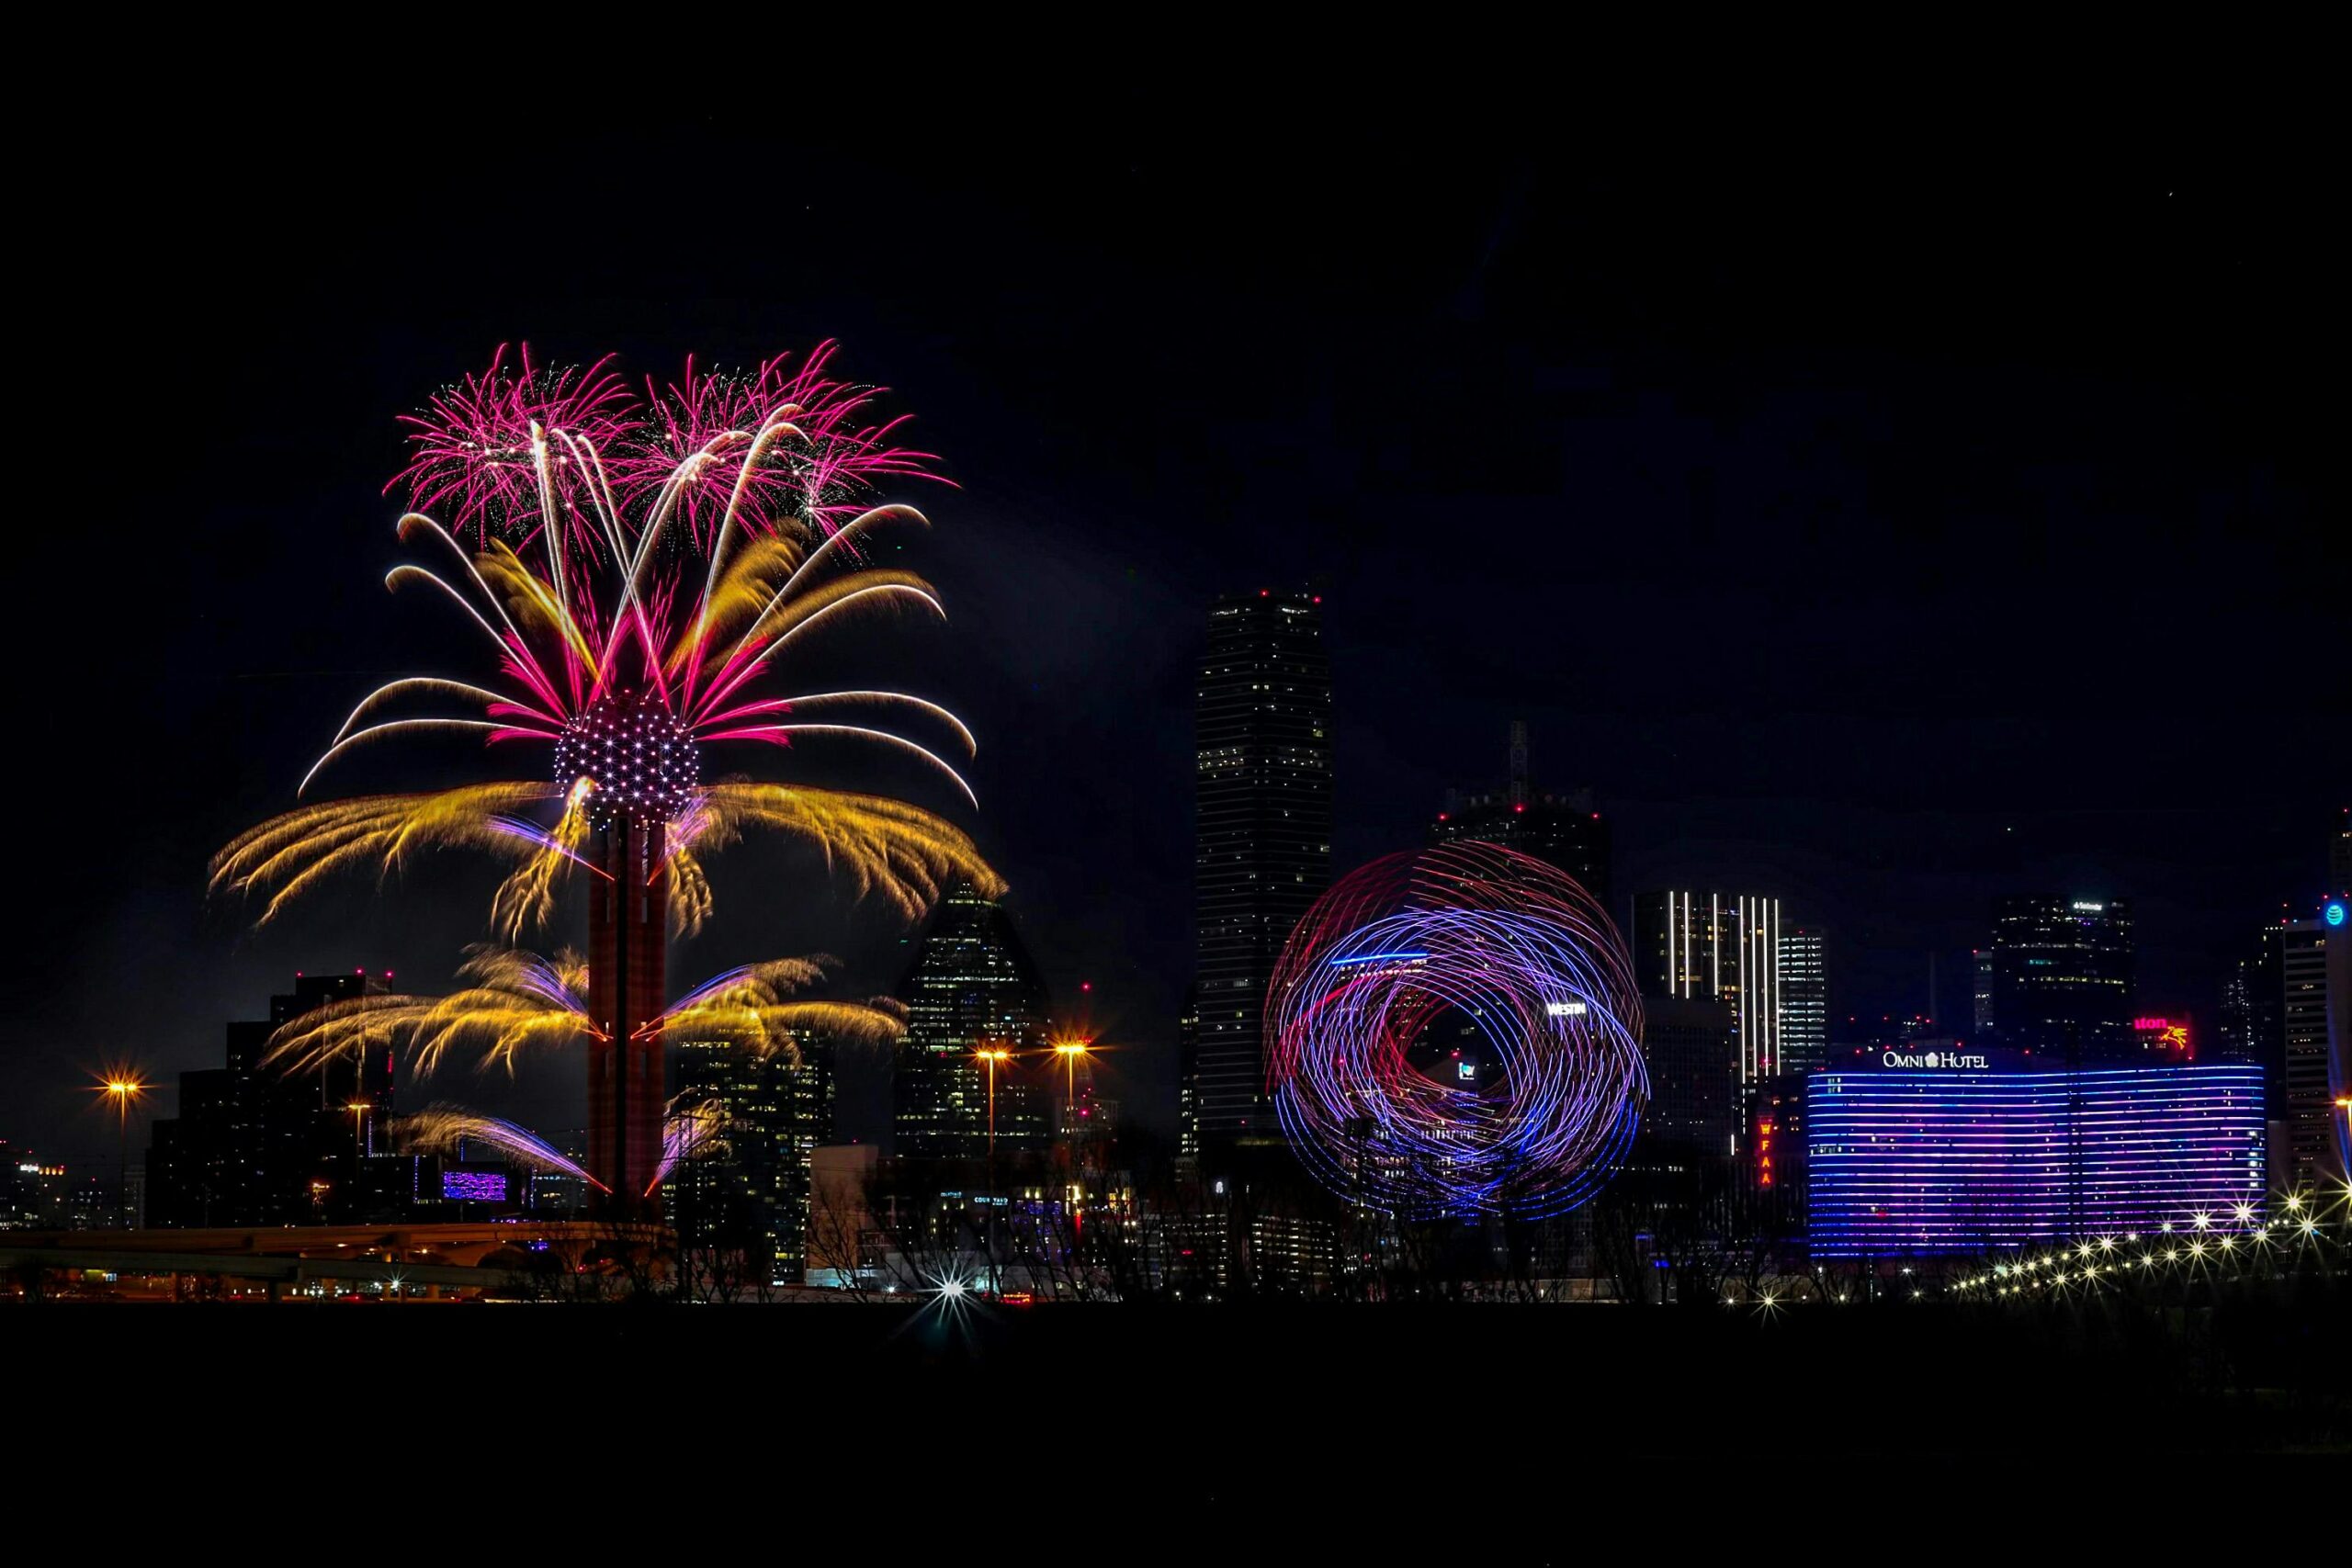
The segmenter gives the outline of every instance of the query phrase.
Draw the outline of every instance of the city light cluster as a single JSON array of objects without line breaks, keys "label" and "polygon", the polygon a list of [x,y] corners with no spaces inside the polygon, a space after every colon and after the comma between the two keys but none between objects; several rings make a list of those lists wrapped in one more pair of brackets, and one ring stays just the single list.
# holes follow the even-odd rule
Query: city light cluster
[{"label": "city light cluster", "polygon": [[2217,1281],[2341,1253],[2345,1224],[2324,1216],[2305,1194],[2290,1192],[2280,1201],[2278,1214],[2267,1215],[2254,1203],[2238,1203],[2224,1211],[2197,1210],[2161,1222],[2153,1232],[2130,1231],[2075,1236],[2045,1249],[2024,1249],[1996,1259],[1951,1283],[1951,1292],[1964,1298],[1996,1302],[2064,1295],[2187,1279]]},{"label": "city light cluster", "polygon": [[[1414,1217],[1496,1213],[1537,1217],[1575,1208],[1605,1183],[1634,1137],[1649,1090],[1639,1045],[1641,1011],[1630,961],[1609,918],[1577,884],[1544,861],[1475,840],[1384,857],[1339,882],[1317,904],[1289,941],[1268,987],[1268,1085],[1292,1145],[1330,1190],[1357,1202]],[[1498,1059],[1497,1071],[1441,1080],[1424,1074],[1409,1057],[1427,1030],[1449,1008],[1469,1016]]]}]

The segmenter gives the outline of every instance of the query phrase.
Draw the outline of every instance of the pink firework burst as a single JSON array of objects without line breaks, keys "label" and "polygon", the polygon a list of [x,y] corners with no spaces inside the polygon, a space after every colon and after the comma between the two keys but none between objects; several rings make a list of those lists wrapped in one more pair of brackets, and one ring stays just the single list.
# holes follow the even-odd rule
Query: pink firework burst
[{"label": "pink firework burst", "polygon": [[616,463],[623,490],[650,498],[654,513],[673,510],[697,546],[707,546],[729,514],[750,533],[773,533],[784,519],[797,519],[828,536],[871,504],[875,491],[886,479],[912,475],[948,483],[929,468],[935,457],[897,444],[905,417],[869,422],[865,411],[884,389],[836,380],[825,369],[838,345],[829,340],[793,367],[787,355],[770,359],[751,375],[698,371],[690,358],[682,379],[663,389],[648,386],[650,414],[641,439]]},{"label": "pink firework burst", "polygon": [[553,521],[592,548],[606,532],[595,522],[599,510],[610,511],[611,486],[599,455],[628,435],[636,415],[628,388],[607,356],[588,367],[545,370],[533,365],[527,344],[521,345],[513,367],[502,344],[488,368],[435,394],[423,412],[401,417],[410,429],[412,461],[385,488],[408,487],[413,509],[441,514],[454,533],[533,537]]},{"label": "pink firework burst", "polygon": [[[353,748],[417,732],[477,732],[486,741],[552,744],[560,784],[600,779],[588,812],[656,810],[691,817],[702,746],[728,741],[788,746],[803,736],[875,742],[923,761],[971,798],[970,784],[936,751],[856,715],[943,725],[968,757],[971,732],[947,709],[905,693],[858,689],[773,695],[765,687],[787,645],[848,619],[888,608],[944,615],[928,584],[908,571],[876,570],[862,559],[865,536],[881,526],[926,525],[920,513],[875,494],[885,477],[927,473],[928,456],[894,444],[895,422],[875,423],[864,415],[876,390],[829,378],[830,343],[793,367],[780,355],[746,377],[687,374],[639,406],[603,359],[583,370],[548,372],[504,356],[433,400],[431,414],[411,417],[413,510],[400,521],[401,539],[435,547],[438,568],[405,561],[387,574],[388,586],[415,585],[454,604],[494,648],[499,673],[491,685],[429,676],[396,678],[362,699],[302,783]],[[426,695],[472,712],[379,717],[384,709]]]}]

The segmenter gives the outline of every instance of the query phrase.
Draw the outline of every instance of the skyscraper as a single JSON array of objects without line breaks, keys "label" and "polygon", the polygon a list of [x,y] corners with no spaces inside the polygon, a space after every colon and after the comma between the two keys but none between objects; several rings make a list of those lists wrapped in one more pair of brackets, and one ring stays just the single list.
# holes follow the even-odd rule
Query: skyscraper
[{"label": "skyscraper", "polygon": [[2049,1056],[2057,1064],[2132,1063],[2140,1056],[2134,1025],[2134,957],[2130,905],[2120,898],[2102,901],[2042,896],[2001,898],[1995,907],[1990,947],[1992,1036],[2003,1046]]},{"label": "skyscraper", "polygon": [[1641,1127],[1648,1146],[1663,1156],[1673,1152],[1725,1159],[1734,1153],[1740,1115],[1740,1092],[1735,1071],[1736,1029],[1730,1006],[1713,998],[1655,998],[1645,1004],[1642,1048],[1651,1093]]},{"label": "skyscraper", "polygon": [[1179,1153],[1188,1156],[1198,1155],[1197,1090],[1199,1018],[1197,984],[1186,988],[1178,1021],[1178,1056],[1180,1066],[1179,1104]]},{"label": "skyscraper", "polygon": [[1826,967],[1826,935],[1818,925],[1783,925],[1780,930],[1778,954],[1781,1040],[1779,1071],[1784,1075],[1802,1075],[1820,1070],[1827,1060],[1829,1015]]},{"label": "skyscraper", "polygon": [[2335,1123],[2345,1115],[2335,1104],[2330,1068],[2328,947],[2347,927],[2331,927],[2324,917],[2316,916],[2285,921],[2280,942],[2282,1066],[2279,1090],[2272,1094],[2273,1114],[2286,1122],[2287,1145],[2279,1153],[2291,1184],[2306,1184],[2336,1168]]},{"label": "skyscraper", "polygon": [[267,1021],[232,1021],[226,1026],[226,1066],[180,1074],[179,1116],[153,1122],[149,1159],[148,1221],[157,1226],[276,1225],[360,1217],[371,1208],[359,1168],[368,1154],[382,1151],[382,1122],[391,1109],[392,1062],[388,1045],[357,1059],[335,1059],[321,1072],[290,1076],[265,1061],[270,1038],[280,1026],[319,1007],[383,990],[380,981],[357,971],[347,975],[298,976],[294,990],[272,997]]},{"label": "skyscraper", "polygon": [[2225,976],[2213,1060],[2256,1065],[2264,1069],[2276,1109],[2285,1066],[2283,1022],[2284,983],[2281,975],[2281,946],[2286,927],[2282,919],[2262,928]]},{"label": "skyscraper", "polygon": [[1472,840],[1499,843],[1555,865],[1575,879],[1606,909],[1610,908],[1609,831],[1589,790],[1560,793],[1536,790],[1532,784],[1527,725],[1516,720],[1510,726],[1509,773],[1505,787],[1472,792],[1451,789],[1429,832],[1432,844]]},{"label": "skyscraper", "polygon": [[1046,987],[1003,906],[960,884],[944,896],[918,940],[911,963],[896,994],[908,1009],[907,1033],[896,1057],[893,1117],[898,1154],[922,1158],[982,1158],[988,1153],[989,1072],[976,1055],[983,1044],[1015,1052],[1017,1060],[994,1068],[996,1145],[1001,1155],[1046,1145],[1050,1137],[1049,1103],[1033,1059],[1045,1048],[1051,1010]]},{"label": "skyscraper", "polygon": [[673,1222],[682,1239],[741,1251],[748,1263],[778,1282],[798,1282],[805,1264],[813,1150],[831,1139],[834,1100],[833,1044],[818,1032],[799,1040],[797,1054],[729,1040],[684,1040],[673,1043],[676,1087],[681,1102],[717,1100],[724,1114],[723,1151],[683,1165],[668,1185]]},{"label": "skyscraper", "polygon": [[1196,1031],[1184,1075],[1193,1093],[1187,1142],[1280,1139],[1265,1093],[1262,1033],[1267,977],[1291,931],[1329,880],[1332,776],[1330,726],[1332,694],[1317,597],[1305,592],[1261,592],[1221,598],[1211,611],[1196,707]]},{"label": "skyscraper", "polygon": [[1782,1052],[1781,958],[1784,931],[1779,899],[1768,897],[1674,892],[1639,894],[1634,901],[1631,947],[1637,980],[1646,997],[1719,999],[1731,1007],[1734,1030],[1734,1076],[1743,1093],[1759,1078],[1780,1073]]},{"label": "skyscraper", "polygon": [[2352,897],[2352,807],[2340,807],[2338,823],[2330,846],[2330,867],[2328,893],[2336,897]]}]

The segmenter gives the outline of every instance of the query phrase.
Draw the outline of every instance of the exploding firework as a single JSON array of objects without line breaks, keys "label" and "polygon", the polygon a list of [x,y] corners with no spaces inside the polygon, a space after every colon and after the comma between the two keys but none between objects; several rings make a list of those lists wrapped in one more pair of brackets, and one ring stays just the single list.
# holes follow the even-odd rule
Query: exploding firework
[{"label": "exploding firework", "polygon": [[881,481],[927,474],[931,457],[898,444],[900,423],[870,412],[877,389],[834,379],[830,344],[796,366],[777,358],[743,376],[696,373],[638,401],[608,363],[555,371],[502,355],[413,418],[401,540],[425,556],[393,568],[386,585],[424,590],[458,613],[490,645],[493,666],[479,682],[418,675],[390,681],[359,699],[296,791],[361,749],[420,737],[470,734],[492,750],[547,747],[537,778],[304,806],[249,830],[214,857],[214,887],[266,896],[265,921],[338,872],[394,871],[424,848],[485,849],[514,863],[492,904],[492,923],[510,944],[554,920],[566,886],[586,887],[589,958],[542,959],[507,947],[475,953],[454,996],[354,998],[300,1020],[273,1047],[281,1065],[305,1068],[378,1043],[405,1046],[421,1072],[460,1045],[505,1066],[534,1046],[586,1039],[591,1061],[590,1168],[617,1199],[674,1164],[657,1133],[663,1033],[679,1029],[786,1051],[803,1030],[895,1039],[899,1022],[884,1005],[786,998],[808,976],[789,963],[737,970],[663,1008],[666,937],[698,930],[713,908],[700,857],[760,829],[811,844],[860,896],[882,896],[912,919],[955,880],[1002,890],[966,833],[937,816],[896,799],[743,777],[707,778],[715,753],[854,741],[912,758],[972,802],[972,789],[942,750],[972,755],[972,733],[943,705],[899,690],[779,690],[790,654],[857,621],[896,612],[944,615],[934,590],[913,573],[867,566],[866,545],[883,528],[928,526],[921,513],[875,495]]},{"label": "exploding firework", "polygon": [[512,366],[503,344],[485,371],[442,390],[419,413],[404,417],[413,448],[411,464],[387,486],[387,491],[405,485],[416,510],[441,512],[456,530],[487,530],[535,512],[543,488],[554,513],[571,516],[575,496],[591,491],[597,479],[591,455],[614,446],[632,431],[628,388],[605,359],[587,368],[548,371],[534,367],[526,344]]},{"label": "exploding firework", "polygon": [[[1413,1217],[1490,1213],[1535,1218],[1574,1208],[1607,1180],[1633,1138],[1648,1089],[1638,1043],[1642,1018],[1629,960],[1608,917],[1575,882],[1546,863],[1494,844],[1459,843],[1387,856],[1346,877],[1319,900],[1290,939],[1269,983],[1269,1085],[1293,1146],[1335,1192]],[[1445,1061],[1435,1077],[1412,1060],[1427,1031],[1450,1008],[1476,1021],[1489,1062]]]},{"label": "exploding firework", "polygon": [[[605,365],[572,373],[493,366],[441,396],[416,423],[417,457],[403,475],[419,507],[399,522],[401,539],[437,551],[445,570],[413,561],[392,569],[387,586],[423,588],[447,601],[492,646],[493,684],[413,675],[388,682],[360,699],[297,790],[358,748],[432,734],[477,734],[490,746],[544,744],[553,752],[545,779],[310,806],[260,825],[226,847],[212,866],[215,887],[269,892],[264,920],[332,873],[363,864],[391,871],[419,848],[459,845],[492,850],[521,863],[498,897],[494,921],[510,941],[550,917],[560,879],[595,865],[580,852],[589,833],[624,822],[658,825],[679,929],[693,930],[708,912],[708,886],[695,855],[755,826],[799,836],[847,868],[854,886],[919,913],[953,877],[996,886],[966,834],[928,812],[884,798],[755,781],[705,782],[710,750],[841,740],[876,745],[919,761],[970,801],[970,786],[935,744],[971,754],[971,732],[945,707],[905,692],[857,689],[777,694],[769,689],[787,651],[851,620],[899,608],[944,615],[931,585],[910,573],[860,567],[854,547],[878,528],[925,524],[911,507],[850,503],[881,477],[922,472],[924,456],[890,445],[893,424],[861,423],[871,392],[825,377],[830,344],[793,372],[775,360],[748,378],[689,375],[640,414]],[[930,746],[888,726],[891,717],[933,726],[941,739]],[[425,503],[447,504],[456,531],[424,513]],[[429,701],[474,710],[417,714],[411,705]],[[478,552],[458,543],[469,529],[484,539]],[[552,826],[531,814],[560,807]]]},{"label": "exploding firework", "polygon": [[906,417],[881,418],[871,411],[883,389],[840,380],[828,373],[838,346],[829,341],[797,362],[780,355],[746,373],[699,371],[690,357],[680,380],[636,397],[605,358],[584,369],[535,367],[526,344],[512,361],[502,346],[486,370],[446,389],[403,422],[409,428],[411,462],[386,490],[405,486],[417,511],[440,514],[454,533],[530,540],[546,529],[565,535],[570,547],[594,553],[614,546],[606,518],[639,511],[679,523],[696,547],[708,548],[721,530],[739,525],[753,536],[806,528],[829,537],[863,511],[881,483],[907,477],[944,482],[932,469],[934,456],[899,444]]},{"label": "exploding firework", "polygon": [[697,372],[690,359],[682,379],[664,389],[649,389],[648,412],[618,466],[623,489],[653,495],[673,486],[677,510],[693,539],[706,545],[732,512],[744,515],[753,532],[772,531],[779,514],[831,535],[857,514],[882,482],[916,476],[942,482],[931,470],[933,456],[897,445],[904,417],[876,421],[867,412],[881,389],[839,381],[826,373],[837,345],[826,342],[796,366],[786,356],[765,362],[749,376]]}]

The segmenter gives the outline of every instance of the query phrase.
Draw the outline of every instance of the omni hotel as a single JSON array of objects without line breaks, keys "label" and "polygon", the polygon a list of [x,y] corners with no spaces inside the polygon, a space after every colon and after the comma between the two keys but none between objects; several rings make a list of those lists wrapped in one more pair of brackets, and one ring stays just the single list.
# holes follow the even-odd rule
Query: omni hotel
[{"label": "omni hotel", "polygon": [[1820,1072],[1807,1082],[1804,1126],[1811,1246],[1816,1257],[1866,1257],[1981,1252],[2092,1234],[2136,1232],[2262,1200],[2266,1191],[2264,1074],[2256,1065],[2166,1065],[2045,1070],[2006,1067],[1994,1055],[1963,1051],[1884,1052],[1867,1069]]}]

